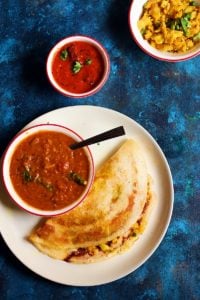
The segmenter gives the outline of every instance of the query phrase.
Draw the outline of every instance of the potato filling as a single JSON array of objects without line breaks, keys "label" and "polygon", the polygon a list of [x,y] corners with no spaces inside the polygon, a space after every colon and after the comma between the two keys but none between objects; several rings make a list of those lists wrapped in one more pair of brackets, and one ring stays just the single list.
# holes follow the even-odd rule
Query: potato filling
[{"label": "potato filling", "polygon": [[145,215],[147,209],[149,205],[151,196],[150,189],[150,184],[148,181],[147,194],[147,198],[141,217],[128,231],[124,236],[119,236],[116,238],[112,240],[105,243],[94,246],[87,247],[83,248],[79,248],[71,253],[66,259],[66,261],[70,261],[71,257],[76,257],[84,255],[94,256],[100,253],[104,254],[105,253],[109,253],[118,248],[122,247],[125,243],[127,241],[136,241],[138,238],[144,231],[146,227],[147,223]]}]

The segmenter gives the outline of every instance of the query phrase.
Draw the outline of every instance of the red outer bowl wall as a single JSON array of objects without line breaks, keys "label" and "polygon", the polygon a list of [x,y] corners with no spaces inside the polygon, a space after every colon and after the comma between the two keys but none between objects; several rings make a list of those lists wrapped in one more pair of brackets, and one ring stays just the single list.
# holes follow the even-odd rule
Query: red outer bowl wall
[{"label": "red outer bowl wall", "polygon": [[94,160],[91,151],[87,145],[86,147],[87,149],[89,154],[91,163],[90,164],[90,170],[91,182],[87,189],[86,193],[85,193],[84,197],[81,198],[80,201],[73,206],[69,209],[63,212],[57,213],[53,213],[53,211],[49,214],[45,214],[33,212],[31,209],[29,210],[24,207],[15,200],[10,193],[7,187],[4,174],[4,165],[7,152],[11,145],[16,139],[19,136],[25,132],[33,128],[41,127],[45,125],[46,126],[56,126],[68,130],[78,137],[82,142],[83,138],[81,136],[74,131],[73,130],[61,125],[51,123],[45,124],[39,124],[25,129],[16,134],[11,140],[5,150],[3,154],[2,159],[0,163],[2,180],[5,189],[11,200],[19,207],[25,211],[32,214],[37,216],[50,217],[57,216],[66,213],[70,211],[79,205],[87,196],[91,188],[94,181],[94,172],[95,174],[94,165]]},{"label": "red outer bowl wall", "polygon": [[129,19],[128,17],[129,23],[129,27],[134,40],[136,43],[143,51],[144,52],[150,56],[161,61],[172,62],[172,63],[184,61],[191,59],[199,55],[200,55],[200,50],[196,53],[190,55],[185,58],[175,59],[160,58],[160,57],[155,55],[151,53],[143,47],[136,37],[133,30],[132,31],[131,20],[131,13],[132,7],[134,3],[134,0],[133,0],[130,6],[129,11]]},{"label": "red outer bowl wall", "polygon": [[[49,52],[46,62],[46,73],[49,81],[56,91],[65,96],[72,98],[83,98],[94,95],[96,93],[103,87],[109,76],[110,72],[110,61],[109,56],[105,48],[95,39],[85,35],[75,35],[73,36],[67,36],[67,37],[62,39],[53,46]],[[99,48],[100,48],[104,54],[100,53],[103,58],[103,61],[106,61],[106,63],[104,63],[105,67],[105,71],[103,77],[101,78],[104,78],[96,87],[90,91],[85,93],[81,93],[76,95],[72,94],[71,93],[66,91],[66,93],[65,93],[58,88],[58,87],[54,85],[53,81],[50,79],[48,70],[47,65],[47,63],[49,59],[50,54],[56,45],[69,38],[78,38],[78,37],[90,39],[92,45],[92,41],[93,41],[98,44]],[[98,49],[98,47],[95,45],[97,49]]]}]

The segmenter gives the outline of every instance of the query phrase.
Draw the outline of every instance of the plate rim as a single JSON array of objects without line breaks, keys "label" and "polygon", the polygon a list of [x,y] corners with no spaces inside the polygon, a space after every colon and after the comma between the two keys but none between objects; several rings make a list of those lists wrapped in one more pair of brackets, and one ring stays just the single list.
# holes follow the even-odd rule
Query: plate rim
[{"label": "plate rim", "polygon": [[169,203],[169,208],[167,216],[167,220],[165,223],[163,230],[158,239],[158,240],[148,253],[148,255],[133,267],[131,271],[127,271],[121,272],[121,276],[113,276],[114,278],[110,280],[105,280],[98,283],[92,283],[85,284],[65,282],[65,283],[60,281],[44,275],[30,266],[25,262],[23,260],[19,255],[15,253],[9,242],[6,237],[6,233],[2,231],[1,221],[0,224],[0,233],[2,238],[13,255],[27,268],[39,276],[43,278],[52,282],[58,283],[63,285],[70,286],[84,287],[97,286],[111,283],[127,276],[135,271],[145,263],[159,247],[165,236],[170,224],[173,212],[174,200],[174,192],[173,179],[169,164],[161,148],[157,142],[152,135],[148,132],[146,128],[145,128],[133,119],[125,114],[119,111],[109,108],[101,106],[89,105],[71,105],[69,106],[62,107],[52,110],[48,111],[45,113],[40,115],[33,119],[24,126],[19,132],[29,127],[33,122],[37,122],[38,118],[39,119],[49,115],[47,114],[55,113],[62,110],[76,109],[83,108],[87,108],[99,110],[104,110],[111,113],[117,114],[131,122],[136,126],[143,132],[145,133],[159,152],[165,164],[166,169],[170,186],[170,199],[168,199]]}]

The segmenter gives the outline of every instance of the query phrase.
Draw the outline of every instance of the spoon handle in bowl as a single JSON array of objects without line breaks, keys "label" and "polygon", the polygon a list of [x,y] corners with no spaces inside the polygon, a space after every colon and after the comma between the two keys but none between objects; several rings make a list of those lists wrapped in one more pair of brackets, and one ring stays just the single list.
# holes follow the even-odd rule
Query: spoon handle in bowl
[{"label": "spoon handle in bowl", "polygon": [[125,135],[125,131],[123,126],[120,126],[115,128],[97,135],[89,138],[80,142],[76,143],[73,144],[69,146],[72,150],[73,150],[86,146],[93,144],[110,139],[124,135]]}]

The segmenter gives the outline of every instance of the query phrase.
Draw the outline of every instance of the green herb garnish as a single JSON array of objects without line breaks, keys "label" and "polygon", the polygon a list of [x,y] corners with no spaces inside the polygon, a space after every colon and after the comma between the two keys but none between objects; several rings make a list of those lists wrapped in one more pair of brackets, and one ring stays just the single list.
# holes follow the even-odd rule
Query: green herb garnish
[{"label": "green herb garnish", "polygon": [[42,186],[47,189],[47,190],[51,192],[52,190],[53,192],[53,185],[51,183],[47,183],[43,181],[42,180],[39,176],[38,174],[34,179],[34,176],[31,175],[29,168],[25,167],[25,168],[22,174],[23,179],[26,183],[34,181],[32,182],[34,182]]},{"label": "green herb garnish", "polygon": [[140,31],[142,36],[144,36],[146,33],[146,28],[142,28],[141,31]]},{"label": "green herb garnish", "polygon": [[200,4],[199,3],[195,1],[192,1],[188,4],[191,6],[200,6]]},{"label": "green herb garnish", "polygon": [[85,64],[87,65],[91,65],[92,61],[89,57],[87,60],[86,58]]},{"label": "green herb garnish", "polygon": [[77,74],[81,69],[82,68],[82,64],[80,62],[76,61],[75,61],[73,65],[72,72],[73,70],[73,73]]},{"label": "green herb garnish", "polygon": [[65,50],[62,50],[60,54],[60,58],[61,60],[66,61],[66,60],[68,57],[68,53],[67,49],[63,49]]},{"label": "green herb garnish", "polygon": [[170,29],[172,30],[176,30],[178,25],[178,23],[177,25],[175,20],[174,20],[170,22]]},{"label": "green herb garnish", "polygon": [[85,186],[87,185],[87,181],[83,179],[80,175],[75,172],[71,171],[69,174],[69,178],[75,182],[80,185]]},{"label": "green herb garnish", "polygon": [[26,167],[22,174],[23,180],[26,182],[31,182],[32,181],[32,177],[28,169]]},{"label": "green herb garnish", "polygon": [[190,26],[190,22],[189,21],[191,18],[191,13],[187,13],[189,14],[185,14],[180,20],[184,34],[187,35],[188,32],[187,31]]},{"label": "green herb garnish", "polygon": [[181,24],[180,19],[170,19],[167,23],[167,27],[168,27],[172,30],[181,30]]},{"label": "green herb garnish", "polygon": [[191,13],[189,13],[185,14],[182,18],[174,19],[169,19],[166,25],[168,25],[166,26],[172,30],[179,30],[183,31],[186,36],[188,33],[188,29],[190,26],[190,22],[189,22],[191,18]]},{"label": "green herb garnish", "polygon": [[184,33],[187,34],[187,30],[188,22],[186,19],[182,18],[181,17],[181,22],[182,28]]},{"label": "green herb garnish", "polygon": [[200,32],[198,33],[195,35],[194,34],[193,41],[196,42],[200,41]]}]

